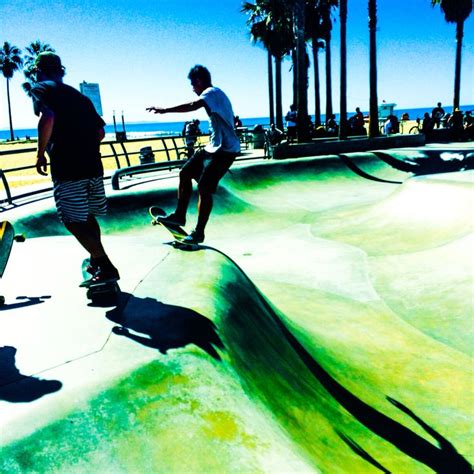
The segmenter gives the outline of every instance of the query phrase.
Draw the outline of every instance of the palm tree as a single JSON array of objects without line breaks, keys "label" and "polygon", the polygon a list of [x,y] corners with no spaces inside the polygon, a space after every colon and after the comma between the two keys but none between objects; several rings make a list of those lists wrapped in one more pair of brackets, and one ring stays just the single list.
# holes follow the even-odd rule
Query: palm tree
[{"label": "palm tree", "polygon": [[347,139],[347,70],[346,37],[347,11],[347,0],[340,0],[340,54],[340,116],[339,139]]},{"label": "palm tree", "polygon": [[269,109],[269,114],[270,124],[275,123],[274,101],[273,74],[272,56],[270,52],[271,51],[267,51],[267,63],[268,75]]},{"label": "palm tree", "polygon": [[[275,62],[275,86],[276,118],[276,126],[281,129],[283,128],[283,116],[281,86],[281,64],[283,59],[289,52],[292,46],[291,15],[288,14],[288,8],[284,0],[256,0],[255,4],[244,2],[241,11],[249,16],[247,22],[250,27],[251,38],[254,42],[261,43],[274,58]],[[269,92],[272,87],[273,78],[269,67]],[[272,93],[268,94],[271,98]]]},{"label": "palm tree", "polygon": [[[311,41],[313,57],[314,80],[315,98],[315,126],[321,125],[320,87],[319,70],[319,49],[325,49],[327,37],[331,34],[326,29],[332,27],[332,23],[327,21],[327,10],[338,7],[338,0],[307,0],[306,17],[306,31],[308,39]],[[326,57],[326,75],[329,70],[329,79],[327,83],[328,92],[326,103],[330,105],[330,109],[332,114],[331,81],[330,52],[328,57]]]},{"label": "palm tree", "polygon": [[51,52],[55,53],[55,49],[47,43],[43,43],[39,40],[35,40],[25,47],[26,52],[24,58],[24,70],[23,70],[26,80],[30,79],[32,74],[32,70],[37,57],[40,53],[45,52]]},{"label": "palm tree", "polygon": [[326,119],[331,116],[333,112],[332,101],[332,85],[331,62],[331,43],[332,23],[331,12],[332,14],[332,9],[338,5],[338,0],[320,0],[320,6],[322,18],[322,26],[324,33],[326,62],[325,66],[326,70]]},{"label": "palm tree", "polygon": [[464,23],[471,13],[473,8],[472,0],[432,0],[432,7],[439,3],[447,22],[456,24],[456,51],[455,66],[454,89],[453,110],[460,107],[460,89],[461,67],[462,45],[464,30]]},{"label": "palm tree", "polygon": [[369,0],[368,4],[369,22],[369,85],[370,89],[369,108],[369,114],[370,118],[369,127],[369,137],[375,137],[379,135],[378,114],[377,82],[377,70],[376,47],[377,8],[376,0]]},{"label": "palm tree", "polygon": [[305,26],[307,35],[311,43],[314,75],[315,115],[315,126],[317,127],[321,125],[321,112],[320,89],[319,57],[319,50],[323,48],[324,44],[321,40],[322,34],[321,21],[321,17],[319,9],[319,2],[315,0],[309,0],[307,2],[305,18],[306,20],[306,26]]},{"label": "palm tree", "polygon": [[55,52],[55,49],[46,43],[43,43],[39,40],[31,42],[28,46],[25,47],[26,53],[24,57],[24,66],[23,71],[26,81],[22,85],[22,87],[27,94],[30,95],[30,91],[34,83],[33,72],[34,65],[37,57],[40,53],[45,52]]},{"label": "palm tree", "polygon": [[299,142],[308,140],[309,136],[309,127],[307,95],[308,81],[308,62],[306,48],[305,21],[305,0],[295,0],[293,8],[294,21],[293,22],[295,39],[296,63],[295,67],[296,73],[296,86],[297,94],[296,101],[298,121],[297,122],[297,136]]},{"label": "palm tree", "polygon": [[7,89],[7,97],[10,131],[10,135],[12,142],[14,139],[14,134],[13,129],[11,107],[9,82],[16,71],[20,69],[23,63],[21,55],[21,50],[8,42],[4,42],[2,49],[0,49],[0,70],[6,79]]}]

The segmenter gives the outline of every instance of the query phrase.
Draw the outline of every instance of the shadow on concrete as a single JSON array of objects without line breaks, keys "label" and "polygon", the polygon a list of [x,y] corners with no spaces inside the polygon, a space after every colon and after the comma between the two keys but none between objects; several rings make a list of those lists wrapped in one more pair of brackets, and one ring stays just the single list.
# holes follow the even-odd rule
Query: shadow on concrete
[{"label": "shadow on concrete", "polygon": [[409,456],[426,465],[438,473],[449,474],[454,472],[459,473],[472,473],[470,464],[455,448],[450,442],[435,431],[402,404],[391,398],[387,397],[392,404],[410,416],[432,436],[437,442],[438,446],[431,443],[413,431],[381,412],[373,408],[360,399],[335,380],[310,354],[299,342],[272,311],[274,318],[288,341],[299,355],[310,372],[341,405],[347,410],[361,423],[373,432],[387,441]]},{"label": "shadow on concrete", "polygon": [[212,321],[193,310],[183,307],[165,304],[152,298],[140,298],[132,295],[128,295],[126,308],[119,307],[106,313],[108,319],[120,325],[113,328],[115,334],[126,337],[150,348],[158,349],[161,353],[166,354],[169,349],[184,347],[190,344],[194,344],[205,351],[216,360],[222,360],[216,349],[223,349],[224,345],[217,333],[217,328]]},{"label": "shadow on concrete", "polygon": [[[373,154],[392,167],[401,171],[410,172],[416,175],[421,175],[443,173],[460,171],[474,169],[474,153],[465,150],[448,152],[437,150],[422,150],[422,156],[417,156],[413,158],[407,157],[403,159],[395,158],[388,153],[378,151],[374,151]],[[443,155],[446,155],[450,158],[444,158]]]},{"label": "shadow on concrete", "polygon": [[395,184],[402,184],[402,181],[389,180],[380,178],[367,173],[354,163],[354,162],[348,155],[342,154],[337,155],[346,166],[352,171],[363,178],[378,182],[388,183]]},{"label": "shadow on concrete", "polygon": [[0,311],[5,311],[17,309],[25,307],[39,304],[44,303],[45,300],[52,297],[49,295],[45,295],[37,297],[29,296],[17,296],[16,300],[23,300],[25,301],[9,304],[5,304],[0,307]]},{"label": "shadow on concrete", "polygon": [[371,464],[378,469],[386,474],[391,474],[391,471],[386,468],[381,464],[357,443],[351,438],[347,436],[343,433],[336,429],[336,431],[339,436],[349,447],[352,451]]},{"label": "shadow on concrete", "polygon": [[0,400],[16,403],[25,402],[31,402],[40,398],[45,395],[56,392],[62,388],[62,382],[55,380],[42,380],[38,378],[30,376],[22,375],[16,366],[15,361],[15,357],[17,349],[11,346],[0,347]]},{"label": "shadow on concrete", "polygon": [[[347,389],[334,378],[324,368],[300,342],[287,327],[263,295],[236,262],[218,249],[213,249],[232,262],[249,284],[249,288],[253,288],[256,300],[260,302],[265,312],[275,323],[284,337],[302,361],[310,373],[341,406],[345,408],[354,418],[375,434],[388,442],[407,455],[441,474],[461,473],[472,474],[470,463],[460,454],[450,442],[419,418],[409,409],[393,398],[387,397],[388,401],[415,421],[436,441],[437,445],[430,442],[407,427],[372,407]],[[383,471],[388,471],[368,454],[361,449],[357,453],[369,462]],[[227,317],[239,319],[238,314],[233,315],[233,311],[240,311],[237,307],[231,309]],[[239,287],[233,288],[229,286],[228,291],[233,294],[239,294]],[[351,444],[351,449],[357,449],[355,443],[346,438]],[[250,304],[245,301],[239,305]]]},{"label": "shadow on concrete", "polygon": [[[411,418],[429,434],[434,439],[437,441],[439,448],[432,447],[438,450],[437,455],[432,457],[432,462],[423,462],[432,468],[435,472],[448,474],[453,472],[460,473],[467,473],[471,472],[471,467],[468,462],[458,453],[453,445],[445,438],[421,419],[411,410],[400,402],[388,396],[387,400],[400,410]],[[357,443],[352,439],[344,434],[336,430],[338,434],[341,438],[355,453],[380,470],[385,473],[391,473]],[[419,460],[427,455],[427,452],[421,452],[426,449],[415,440],[415,444],[414,449],[418,451],[418,456],[412,456]]]}]

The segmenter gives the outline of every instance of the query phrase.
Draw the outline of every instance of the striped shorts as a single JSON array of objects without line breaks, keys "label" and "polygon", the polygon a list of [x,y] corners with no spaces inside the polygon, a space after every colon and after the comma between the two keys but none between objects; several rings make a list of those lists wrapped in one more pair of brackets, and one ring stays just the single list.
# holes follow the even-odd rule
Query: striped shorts
[{"label": "striped shorts", "polygon": [[70,181],[54,181],[54,197],[59,217],[63,223],[76,222],[86,222],[89,215],[105,215],[107,210],[107,204],[102,176],[86,179]]}]

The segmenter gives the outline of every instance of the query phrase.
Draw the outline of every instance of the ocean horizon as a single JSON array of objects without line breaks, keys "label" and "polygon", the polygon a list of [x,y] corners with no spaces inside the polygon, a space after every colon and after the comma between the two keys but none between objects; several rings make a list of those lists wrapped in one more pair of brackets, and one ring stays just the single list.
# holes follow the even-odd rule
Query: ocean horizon
[{"label": "ocean horizon", "polygon": [[[179,121],[177,122],[135,122],[125,123],[125,129],[128,139],[139,138],[155,138],[153,137],[180,135],[183,129],[185,121]],[[425,112],[431,112],[433,107],[423,107],[417,108],[393,110],[399,119],[404,112],[409,114],[410,119],[422,118]],[[269,126],[270,120],[268,116],[259,117],[241,118],[244,127],[252,128],[257,125],[261,125],[265,127]],[[32,138],[37,138],[37,128],[14,128],[14,136],[19,139]],[[105,129],[106,135],[106,139],[115,139],[115,130],[113,124],[106,124]],[[0,130],[0,141],[5,141],[10,139],[10,131],[8,130]],[[201,131],[208,134],[209,128],[209,122],[203,119],[200,124]],[[474,110],[474,105],[464,105],[459,108],[464,112],[470,110]],[[117,132],[123,131],[121,121],[117,125]],[[321,114],[321,119],[324,124],[325,121],[325,114]],[[348,118],[352,115],[354,111],[348,111]],[[339,121],[340,114],[336,113],[336,120]],[[363,111],[364,115],[368,114],[368,111]],[[314,115],[311,115],[312,120],[314,121]],[[450,110],[450,106],[445,108]],[[189,117],[189,120],[193,117]]]}]

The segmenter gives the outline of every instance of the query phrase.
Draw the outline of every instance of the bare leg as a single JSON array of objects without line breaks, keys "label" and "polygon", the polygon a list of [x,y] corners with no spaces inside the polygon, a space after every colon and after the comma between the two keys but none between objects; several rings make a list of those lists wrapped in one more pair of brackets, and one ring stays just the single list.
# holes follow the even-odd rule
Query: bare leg
[{"label": "bare leg", "polygon": [[106,254],[101,241],[100,234],[100,229],[95,217],[90,216],[87,222],[73,222],[65,223],[65,226],[78,241],[90,254],[92,258],[97,258],[104,257]]}]

